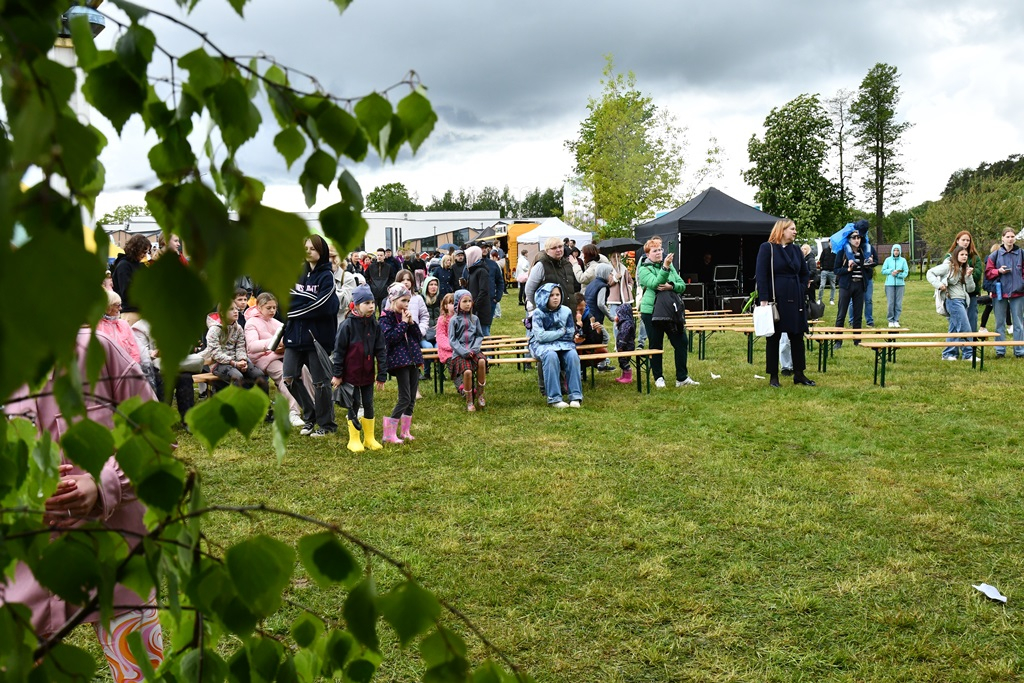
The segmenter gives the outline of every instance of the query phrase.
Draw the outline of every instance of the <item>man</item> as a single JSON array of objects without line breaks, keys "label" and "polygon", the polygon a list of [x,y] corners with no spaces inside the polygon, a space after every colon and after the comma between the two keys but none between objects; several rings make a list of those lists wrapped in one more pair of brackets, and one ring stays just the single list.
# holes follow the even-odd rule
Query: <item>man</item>
[{"label": "man", "polygon": [[455,251],[453,256],[453,260],[451,268],[452,278],[452,284],[456,289],[463,288],[468,284],[468,276],[465,251],[460,249]]},{"label": "man", "polygon": [[[861,219],[854,224],[856,229],[863,238],[864,260],[864,319],[867,327],[873,327],[873,277],[874,267],[877,263],[877,251],[868,241],[869,224],[867,220]],[[848,315],[851,327],[853,323],[853,302],[851,301]]]},{"label": "man", "polygon": [[376,254],[376,260],[370,265],[365,274],[366,280],[371,289],[379,312],[381,310],[387,294],[387,290],[390,284],[394,283],[397,272],[386,260],[386,251],[382,248],[378,248]]},{"label": "man", "polygon": [[820,278],[818,300],[819,303],[824,303],[823,298],[826,287],[830,287],[830,305],[835,305],[836,289],[836,276],[834,271],[835,263],[835,257],[831,249],[831,244],[829,240],[825,240],[817,261],[817,265],[820,272]]}]

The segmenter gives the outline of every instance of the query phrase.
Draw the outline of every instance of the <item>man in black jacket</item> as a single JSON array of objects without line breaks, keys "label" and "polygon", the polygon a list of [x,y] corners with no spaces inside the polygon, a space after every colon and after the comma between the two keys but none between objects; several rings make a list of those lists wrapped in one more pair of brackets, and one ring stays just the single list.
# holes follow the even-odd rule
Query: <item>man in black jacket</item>
[{"label": "man in black jacket", "polygon": [[366,280],[371,289],[378,311],[382,310],[383,302],[387,295],[387,288],[394,282],[397,273],[390,264],[385,261],[385,249],[379,248],[376,253],[376,260],[370,265],[365,274]]},{"label": "man in black jacket", "polygon": [[821,252],[818,258],[818,267],[820,271],[820,280],[818,298],[818,303],[823,303],[823,297],[827,285],[831,287],[829,304],[835,305],[836,287],[836,276],[834,271],[835,259],[834,255],[831,249],[830,242],[827,240],[823,243]]}]

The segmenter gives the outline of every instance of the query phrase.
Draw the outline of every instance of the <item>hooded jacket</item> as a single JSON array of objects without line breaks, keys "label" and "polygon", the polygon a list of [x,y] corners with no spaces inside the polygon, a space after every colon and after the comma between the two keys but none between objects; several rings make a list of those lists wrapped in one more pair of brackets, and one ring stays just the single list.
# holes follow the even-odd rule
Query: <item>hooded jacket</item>
[{"label": "hooded jacket", "polygon": [[[1012,249],[1008,251],[1002,246],[988,257],[985,268],[985,277],[993,283],[993,290],[996,282],[1000,283],[1002,296],[1006,298],[1015,298],[1024,295],[1024,263],[1022,263],[1022,250],[1015,244]],[[1003,266],[1009,267],[1010,271],[1002,275],[998,269]]]},{"label": "hooded jacket", "polygon": [[339,302],[335,290],[335,283],[329,260],[324,257],[313,269],[306,268],[304,273],[291,292],[288,319],[285,328],[284,340],[286,348],[309,351],[314,349],[314,338],[328,352],[332,351],[336,333]]},{"label": "hooded jacket", "polygon": [[480,353],[484,336],[479,318],[471,313],[465,313],[457,310],[448,325],[448,340],[453,356],[466,357],[471,352]]},{"label": "hooded jacket", "polygon": [[[901,254],[901,249],[898,244],[894,244],[891,251],[891,255],[884,261],[881,271],[882,275],[886,276],[885,286],[905,286],[905,280],[909,271],[909,265],[907,261]],[[896,255],[899,250],[900,255]]]},{"label": "hooded jacket", "polygon": [[[382,382],[387,380],[386,347],[384,337],[378,321],[372,316],[349,315],[339,327],[332,356],[333,377],[338,377],[345,383],[360,387],[369,385],[375,381]],[[376,373],[373,371],[376,360]]]},{"label": "hooded jacket", "polygon": [[965,282],[959,278],[951,279],[950,273],[952,260],[948,260],[928,270],[926,276],[930,284],[937,290],[942,284],[946,284],[945,296],[949,299],[960,299],[965,301],[969,300],[969,295],[975,291],[975,285],[973,277],[968,277]]},{"label": "hooded jacket", "polygon": [[532,326],[529,342],[529,348],[533,357],[538,359],[547,352],[575,349],[574,336],[575,324],[572,312],[566,305],[560,305],[555,311],[548,308],[551,293],[556,286],[563,295],[563,302],[565,297],[561,287],[553,283],[545,283],[536,291],[534,298],[536,305],[532,315]]},{"label": "hooded jacket", "polygon": [[609,279],[612,273],[612,266],[608,263],[599,263],[594,269],[594,278],[587,284],[584,294],[585,299],[590,312],[598,323],[603,324],[606,318],[611,316],[606,304],[609,291]]},{"label": "hooded jacket", "polygon": [[475,263],[469,266],[469,283],[467,288],[473,297],[474,305],[474,311],[480,320],[480,324],[485,327],[489,327],[493,321],[493,302],[492,293],[493,281],[490,270],[482,258]]},{"label": "hooded jacket", "polygon": [[[437,277],[429,275],[425,277],[420,289],[420,293],[428,313],[428,322],[426,330],[421,330],[428,339],[427,331],[436,329],[438,316],[440,315],[440,303],[443,297],[440,290],[440,284]],[[428,301],[427,287],[431,281],[438,282],[438,291],[433,301]]]},{"label": "hooded jacket", "polygon": [[123,253],[118,255],[111,270],[112,284],[113,289],[122,299],[121,312],[138,312],[138,307],[131,300],[129,296],[129,288],[137,271],[145,267],[141,261],[135,261]]}]

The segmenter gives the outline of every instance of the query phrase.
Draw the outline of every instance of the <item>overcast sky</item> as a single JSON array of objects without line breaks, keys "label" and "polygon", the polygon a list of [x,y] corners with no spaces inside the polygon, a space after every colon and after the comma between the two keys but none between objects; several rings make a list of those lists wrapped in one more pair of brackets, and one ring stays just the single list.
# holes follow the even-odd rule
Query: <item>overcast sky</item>
[{"label": "overcast sky", "polygon": [[[530,189],[561,185],[573,165],[563,143],[576,135],[589,97],[599,95],[604,53],[613,53],[618,69],[635,71],[638,86],[685,126],[694,167],[710,135],[716,137],[724,152],[723,176],[712,183],[740,200],[753,203],[754,190],[739,175],[748,166],[746,144],[772,109],[805,92],[830,97],[841,88],[856,90],[871,66],[881,61],[898,67],[902,96],[897,116],[914,124],[904,137],[903,159],[909,184],[903,207],[937,198],[951,172],[1023,151],[1024,65],[1018,54],[1024,29],[1024,3],[1019,0],[860,0],[844,3],[797,0],[726,0],[719,2],[573,0],[500,2],[489,0],[356,0],[342,16],[330,0],[251,0],[242,21],[224,0],[203,0],[188,20],[229,53],[250,55],[261,52],[316,76],[333,95],[356,96],[392,85],[411,69],[421,76],[440,121],[415,158],[405,153],[394,166],[374,160],[352,168],[366,193],[381,183],[402,182],[424,203],[448,189],[508,185],[518,197]],[[306,210],[296,183],[301,162],[289,173],[271,145],[277,125],[268,114],[262,134],[242,149],[243,169],[268,183],[267,202],[287,210]],[[112,131],[105,157],[108,189],[150,188],[157,182],[147,164],[141,126],[133,124],[119,141]],[[197,45],[195,38],[154,17],[146,21],[164,47],[180,56]],[[141,193],[110,192],[100,197],[99,214],[125,203],[141,203]],[[141,4],[184,16],[172,0],[136,0]],[[117,27],[110,25],[100,37],[101,45],[116,39]],[[322,191],[316,209],[333,201]],[[105,2],[100,9],[113,15],[117,8]]]}]

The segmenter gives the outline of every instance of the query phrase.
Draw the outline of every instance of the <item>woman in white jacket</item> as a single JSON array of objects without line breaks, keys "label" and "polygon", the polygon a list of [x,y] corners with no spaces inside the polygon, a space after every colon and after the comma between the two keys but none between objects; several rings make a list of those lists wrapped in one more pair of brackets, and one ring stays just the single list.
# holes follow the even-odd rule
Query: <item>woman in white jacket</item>
[{"label": "woman in white jacket", "polygon": [[[976,288],[972,275],[973,269],[968,264],[969,252],[961,246],[956,246],[952,252],[951,257],[927,272],[927,278],[933,287],[944,294],[946,312],[949,317],[948,330],[951,336],[955,333],[968,333],[972,332],[967,313],[970,293]],[[944,349],[942,353],[942,360],[957,361],[960,347],[952,346]],[[971,347],[963,347],[963,360],[971,360],[973,356]],[[946,341],[958,341],[963,338],[951,337]]]}]

